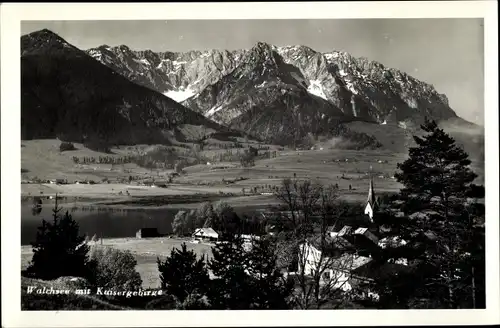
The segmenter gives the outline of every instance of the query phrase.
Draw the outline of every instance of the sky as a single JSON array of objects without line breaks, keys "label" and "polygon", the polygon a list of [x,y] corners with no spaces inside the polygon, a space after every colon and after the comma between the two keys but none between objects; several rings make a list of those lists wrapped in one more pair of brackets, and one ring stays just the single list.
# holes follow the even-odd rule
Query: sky
[{"label": "sky", "polygon": [[460,117],[484,126],[484,32],[482,19],[460,18],[441,18],[437,19],[360,19],[270,20],[229,20],[109,21],[22,21],[21,32],[25,34],[45,28],[57,33],[67,41],[81,49],[87,49],[105,44],[112,46],[124,44],[134,50],[177,51],[216,49],[232,50],[252,47],[260,40],[277,46],[292,45],[306,45],[317,51],[325,52],[335,50],[345,51],[356,57],[363,57],[380,62],[386,66],[399,69],[418,79],[433,85],[439,93],[443,93],[448,97],[451,107]]}]

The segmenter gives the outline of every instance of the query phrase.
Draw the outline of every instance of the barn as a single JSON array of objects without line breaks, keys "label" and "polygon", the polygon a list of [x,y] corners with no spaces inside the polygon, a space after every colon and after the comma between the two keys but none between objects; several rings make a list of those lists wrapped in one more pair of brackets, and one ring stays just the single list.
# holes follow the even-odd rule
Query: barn
[{"label": "barn", "polygon": [[217,241],[217,240],[219,236],[217,232],[214,229],[210,228],[200,228],[196,229],[192,236],[194,239],[198,239],[210,241]]},{"label": "barn", "polygon": [[158,232],[157,228],[140,228],[136,233],[136,238],[143,238],[160,237],[160,235]]}]

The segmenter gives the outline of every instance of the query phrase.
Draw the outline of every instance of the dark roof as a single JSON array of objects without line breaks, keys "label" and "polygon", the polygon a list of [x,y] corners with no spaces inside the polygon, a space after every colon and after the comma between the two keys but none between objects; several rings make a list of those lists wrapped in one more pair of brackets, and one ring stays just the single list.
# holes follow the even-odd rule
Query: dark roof
[{"label": "dark roof", "polygon": [[338,255],[338,252],[347,250],[353,248],[352,244],[343,238],[337,236],[333,237],[326,235],[324,239],[324,243],[322,246],[322,239],[321,235],[317,235],[308,239],[308,242],[317,249],[325,253],[326,256],[334,256]]},{"label": "dark roof", "polygon": [[376,261],[372,261],[356,269],[351,272],[356,276],[367,279],[371,280],[372,279],[379,278],[386,279],[399,274],[408,273],[413,269],[413,266],[393,263],[381,263]]}]

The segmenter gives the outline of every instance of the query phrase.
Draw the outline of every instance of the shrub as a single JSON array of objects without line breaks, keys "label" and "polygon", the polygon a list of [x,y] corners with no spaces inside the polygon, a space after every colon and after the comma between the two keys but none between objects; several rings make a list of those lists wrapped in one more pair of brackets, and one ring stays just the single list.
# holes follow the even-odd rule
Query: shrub
[{"label": "shrub", "polygon": [[96,286],[109,289],[114,288],[118,288],[128,290],[135,290],[140,288],[142,284],[142,280],[139,273],[135,269],[137,262],[131,252],[107,247],[98,247],[94,246],[91,250],[90,254],[90,258],[92,262],[94,276],[92,281]]},{"label": "shrub", "polygon": [[73,143],[69,142],[61,142],[59,149],[60,149],[60,152],[67,151],[75,150],[76,149]]}]

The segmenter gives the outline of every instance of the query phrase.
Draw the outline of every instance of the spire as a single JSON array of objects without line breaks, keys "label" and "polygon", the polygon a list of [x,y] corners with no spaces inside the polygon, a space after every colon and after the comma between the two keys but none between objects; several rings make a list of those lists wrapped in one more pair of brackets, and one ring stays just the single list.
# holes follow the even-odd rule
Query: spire
[{"label": "spire", "polygon": [[377,203],[374,191],[372,174],[371,173],[372,167],[370,167],[370,181],[368,194],[367,203],[365,209],[365,214],[369,216],[370,219],[373,223],[373,217],[375,213],[374,213],[378,204]]},{"label": "spire", "polygon": [[371,175],[370,177],[370,181],[368,195],[367,201],[372,207],[373,208],[376,202],[376,198],[375,196],[373,184],[373,179]]},{"label": "spire", "polygon": [[376,203],[376,199],[374,191],[373,181],[372,166],[370,166],[370,174],[369,172],[370,178],[369,189],[368,194],[367,203],[371,203],[370,204],[373,209]]}]

